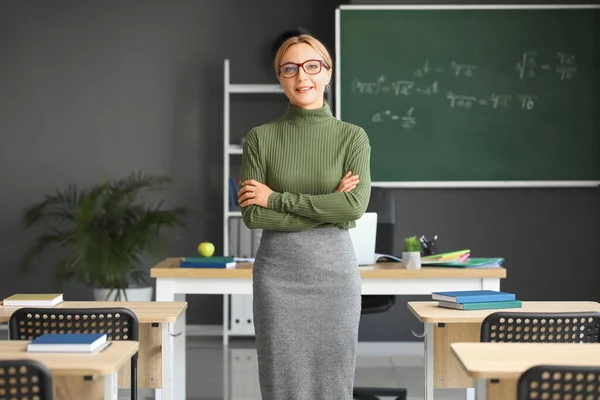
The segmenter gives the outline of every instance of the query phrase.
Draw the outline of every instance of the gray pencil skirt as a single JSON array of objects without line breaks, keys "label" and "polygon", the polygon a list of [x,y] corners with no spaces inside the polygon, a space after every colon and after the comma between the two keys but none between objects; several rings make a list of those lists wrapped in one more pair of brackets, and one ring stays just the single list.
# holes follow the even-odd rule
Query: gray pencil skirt
[{"label": "gray pencil skirt", "polygon": [[317,228],[310,230],[295,232],[264,231],[253,268],[253,309],[259,369],[259,378],[262,400],[351,400],[354,379],[356,350],[361,307],[361,282],[356,258],[348,230],[337,228]]}]

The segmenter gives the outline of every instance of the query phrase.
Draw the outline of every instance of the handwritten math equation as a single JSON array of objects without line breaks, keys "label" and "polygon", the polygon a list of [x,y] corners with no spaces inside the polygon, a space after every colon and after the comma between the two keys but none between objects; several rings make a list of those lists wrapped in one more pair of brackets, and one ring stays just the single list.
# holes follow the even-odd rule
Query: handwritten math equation
[{"label": "handwritten math equation", "polygon": [[570,80],[572,79],[577,70],[575,55],[561,52],[557,52],[555,56],[555,64],[542,61],[536,52],[523,52],[521,59],[516,65],[515,70],[518,74],[520,79],[534,78],[545,72],[552,72],[558,75],[561,81]]},{"label": "handwritten math equation", "polygon": [[[410,97],[415,96],[443,96],[449,107],[453,109],[469,109],[485,107],[493,109],[501,109],[516,108],[526,111],[532,110],[538,106],[539,98],[535,93],[492,93],[488,95],[479,96],[463,93],[458,93],[453,90],[444,90],[440,81],[442,74],[450,74],[453,78],[470,79],[477,78],[477,73],[481,72],[479,66],[451,61],[446,67],[433,65],[427,59],[422,65],[412,71],[412,76],[407,76],[402,79],[390,79],[381,73],[375,80],[365,81],[354,79],[351,84],[351,90],[365,95],[376,96]],[[553,63],[534,52],[524,52],[516,64],[515,71],[519,80],[536,78],[545,72],[554,73],[559,81],[567,81],[573,79],[577,71],[575,55],[564,52],[557,52]],[[403,115],[401,111],[397,114],[390,109],[379,111],[372,116],[372,123],[398,122],[405,129],[411,129],[417,124],[415,107],[410,107]],[[426,84],[422,78],[428,78]]]}]

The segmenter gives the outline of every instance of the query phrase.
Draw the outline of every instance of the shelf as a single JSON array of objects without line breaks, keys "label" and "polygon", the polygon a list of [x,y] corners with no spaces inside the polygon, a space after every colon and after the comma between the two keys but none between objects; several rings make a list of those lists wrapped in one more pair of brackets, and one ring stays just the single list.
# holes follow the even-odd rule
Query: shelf
[{"label": "shelf", "polygon": [[232,93],[283,93],[283,90],[279,84],[229,84],[229,92]]},{"label": "shelf", "polygon": [[242,146],[240,145],[229,145],[228,149],[228,153],[231,154],[242,154],[243,150]]}]

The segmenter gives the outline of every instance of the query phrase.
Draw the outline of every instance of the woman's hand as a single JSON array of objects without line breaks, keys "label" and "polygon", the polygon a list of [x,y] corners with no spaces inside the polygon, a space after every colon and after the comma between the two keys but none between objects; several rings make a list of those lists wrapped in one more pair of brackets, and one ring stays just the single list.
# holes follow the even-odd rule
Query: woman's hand
[{"label": "woman's hand", "polygon": [[359,176],[357,175],[351,175],[351,171],[347,171],[349,172],[341,179],[335,192],[349,192],[354,189],[359,182]]},{"label": "woman's hand", "polygon": [[242,208],[251,205],[257,205],[266,209],[268,205],[268,200],[270,196],[273,191],[267,186],[253,179],[242,182],[242,187],[238,193],[238,202]]}]

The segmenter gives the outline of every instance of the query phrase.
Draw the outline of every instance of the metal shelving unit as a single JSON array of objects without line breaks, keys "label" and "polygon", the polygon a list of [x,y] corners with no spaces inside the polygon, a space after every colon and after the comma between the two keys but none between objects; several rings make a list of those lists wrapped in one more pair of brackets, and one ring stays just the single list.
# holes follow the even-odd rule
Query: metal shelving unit
[{"label": "metal shelving unit", "polygon": [[[231,144],[230,125],[230,95],[257,94],[283,94],[283,89],[277,84],[235,84],[231,83],[230,74],[230,59],[224,59],[224,89],[223,152],[224,150],[223,158],[224,162],[223,169],[223,255],[229,255],[229,220],[232,218],[241,218],[241,211],[230,211],[229,206],[229,190],[230,166],[232,157],[238,157],[242,155],[243,150],[241,144]],[[231,330],[230,326],[231,323],[229,310],[230,304],[247,302],[247,298],[242,295],[225,295],[223,298],[223,344],[228,345],[228,336],[254,336],[254,329]],[[251,310],[251,306],[247,305],[246,310]],[[233,296],[238,297],[233,300]]]}]

